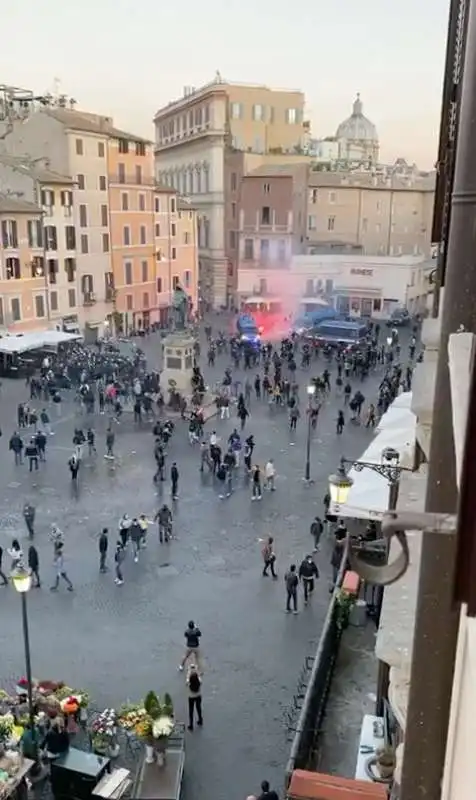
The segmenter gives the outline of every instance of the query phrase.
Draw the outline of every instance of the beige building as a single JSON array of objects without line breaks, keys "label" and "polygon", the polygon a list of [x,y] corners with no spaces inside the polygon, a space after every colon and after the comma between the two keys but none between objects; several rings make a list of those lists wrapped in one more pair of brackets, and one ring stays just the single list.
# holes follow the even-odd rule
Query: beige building
[{"label": "beige building", "polygon": [[[76,234],[73,204],[73,180],[68,176],[57,173],[42,166],[40,161],[30,162],[24,159],[0,155],[0,191],[12,198],[17,198],[38,205],[42,210],[42,224],[41,255],[35,257],[38,275],[45,275],[45,299],[48,321],[67,331],[77,331],[80,327],[81,321],[78,315],[78,290],[76,270]],[[37,243],[35,237],[30,235],[31,244]]]},{"label": "beige building", "polygon": [[368,173],[311,171],[309,176],[307,248],[309,253],[353,252],[368,255],[431,255],[431,235],[434,195],[434,180],[432,176],[407,178],[374,176]]},{"label": "beige building", "polygon": [[303,119],[304,95],[299,92],[273,90],[266,87],[229,84],[218,76],[215,81],[198,89],[188,87],[182,97],[160,109],[155,116],[155,138],[156,176],[160,183],[165,184],[190,197],[198,212],[198,230],[200,291],[204,301],[215,307],[227,305],[232,301],[236,279],[228,261],[225,216],[228,193],[231,187],[231,176],[226,167],[226,154],[240,151],[260,154],[271,153],[295,153],[301,151],[304,139]]}]

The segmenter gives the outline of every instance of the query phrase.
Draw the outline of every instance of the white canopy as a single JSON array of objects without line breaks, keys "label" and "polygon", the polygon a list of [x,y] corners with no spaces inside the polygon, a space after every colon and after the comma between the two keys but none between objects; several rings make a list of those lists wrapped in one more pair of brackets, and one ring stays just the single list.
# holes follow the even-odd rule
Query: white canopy
[{"label": "white canopy", "polygon": [[[400,453],[400,465],[409,469],[413,467],[416,432],[416,418],[411,409],[411,391],[398,396],[383,416],[377,429],[374,439],[358,460],[379,465],[382,461],[382,450],[391,447]],[[363,519],[380,519],[388,509],[389,487],[387,480],[372,469],[366,468],[359,472],[352,468],[348,473],[354,482],[349,492],[347,503],[341,506],[332,505],[330,511],[340,517]]]},{"label": "white canopy", "polygon": [[6,354],[23,353],[31,350],[40,349],[44,347],[55,347],[63,343],[82,339],[82,335],[53,330],[47,330],[45,331],[29,332],[24,334],[12,335],[7,335],[0,338],[0,352]]}]

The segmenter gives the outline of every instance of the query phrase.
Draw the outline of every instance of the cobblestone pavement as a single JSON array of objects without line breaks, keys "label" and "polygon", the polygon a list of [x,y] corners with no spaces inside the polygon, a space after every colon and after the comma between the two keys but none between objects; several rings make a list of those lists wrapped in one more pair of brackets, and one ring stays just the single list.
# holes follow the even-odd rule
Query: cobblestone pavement
[{"label": "cobblestone pavement", "polygon": [[[292,560],[300,560],[310,548],[309,523],[320,512],[329,473],[335,469],[340,456],[359,457],[371,434],[350,424],[340,438],[335,435],[336,400],[330,400],[323,411],[312,443],[312,473],[315,483],[309,487],[302,482],[307,424],[301,419],[294,442],[288,432],[285,412],[271,413],[266,404],[253,403],[246,430],[256,435],[256,458],[262,463],[273,456],[278,473],[276,493],[265,494],[261,503],[251,503],[249,489],[240,483],[229,501],[219,501],[208,477],[198,473],[198,452],[188,445],[185,426],[179,422],[169,449],[168,463],[175,459],[180,469],[180,497],[175,509],[175,529],[178,539],[168,546],[159,546],[155,529],[149,531],[149,544],[138,564],[126,560],[124,586],[116,587],[110,574],[98,574],[97,536],[102,526],[109,526],[111,552],[120,515],[153,514],[160,500],[151,481],[153,470],[151,431],[134,429],[130,414],[117,430],[116,449],[119,454],[117,469],[111,470],[100,454],[96,461],[82,466],[78,496],[73,495],[67,466],[75,417],[73,402],[64,402],[63,418],[54,422],[55,436],[49,439],[46,465],[30,475],[26,466],[15,467],[7,443],[15,423],[17,402],[28,397],[22,382],[4,381],[0,406],[2,465],[0,476],[0,543],[6,549],[15,535],[28,547],[21,514],[23,503],[29,499],[37,508],[36,539],[44,585],[28,597],[33,673],[39,678],[53,677],[90,690],[98,708],[117,705],[126,699],[140,699],[151,688],[172,693],[179,718],[185,716],[186,696],[183,677],[176,669],[183,652],[183,630],[191,617],[202,627],[205,662],[204,693],[204,729],[188,735],[185,788],[186,799],[244,798],[264,777],[280,788],[289,747],[283,715],[290,703],[305,656],[314,652],[328,601],[327,569],[329,560],[326,545],[317,561],[324,572],[311,606],[296,617],[284,615],[284,583],[261,578],[260,538],[274,534],[280,575]],[[0,674],[6,684],[24,672],[20,603],[12,588],[1,589]],[[48,528],[55,521],[66,534],[65,562],[76,591],[47,591],[53,576]],[[159,359],[160,341],[153,336],[145,346],[152,361]],[[219,434],[225,440],[235,425],[233,420],[215,423]],[[100,448],[104,448],[104,417],[93,419]],[[363,392],[370,399],[380,378],[375,374],[364,386]],[[220,376],[229,360],[224,356],[209,379]],[[305,394],[306,374],[299,375]],[[162,492],[169,497],[169,482]],[[322,362],[311,373],[325,368]]]}]

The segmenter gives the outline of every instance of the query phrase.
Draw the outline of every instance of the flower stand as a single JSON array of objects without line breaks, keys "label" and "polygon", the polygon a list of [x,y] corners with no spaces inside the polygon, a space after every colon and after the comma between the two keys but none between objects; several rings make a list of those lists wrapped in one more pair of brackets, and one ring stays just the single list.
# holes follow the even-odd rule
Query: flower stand
[{"label": "flower stand", "polygon": [[146,752],[145,761],[146,763],[150,764],[154,763],[154,749],[153,745],[146,744],[145,747]]}]

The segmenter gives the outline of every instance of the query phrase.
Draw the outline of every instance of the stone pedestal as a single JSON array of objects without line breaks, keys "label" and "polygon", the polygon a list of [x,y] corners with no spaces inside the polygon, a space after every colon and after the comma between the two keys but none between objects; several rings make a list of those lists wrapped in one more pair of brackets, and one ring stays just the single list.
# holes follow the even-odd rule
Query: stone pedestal
[{"label": "stone pedestal", "polygon": [[163,341],[163,369],[160,377],[161,389],[167,399],[170,388],[183,395],[187,396],[191,394],[191,380],[193,373],[194,343],[194,338],[186,331],[181,331],[168,334]]}]

